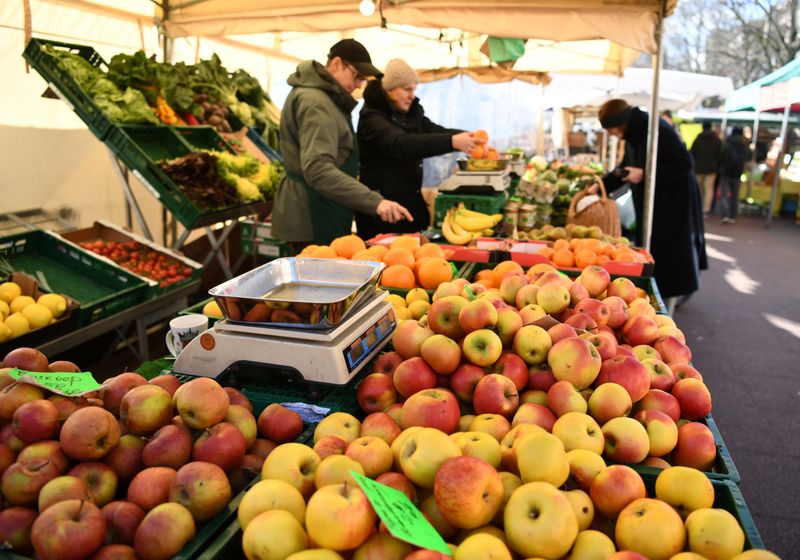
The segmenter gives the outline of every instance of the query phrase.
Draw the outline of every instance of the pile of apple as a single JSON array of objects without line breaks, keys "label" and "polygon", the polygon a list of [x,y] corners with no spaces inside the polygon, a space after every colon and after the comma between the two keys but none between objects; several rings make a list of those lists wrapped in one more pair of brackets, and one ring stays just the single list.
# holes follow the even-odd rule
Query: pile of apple
[{"label": "pile of apple", "polygon": [[402,492],[423,514],[451,548],[455,560],[510,560],[514,558],[647,560],[754,559],[777,560],[775,555],[763,550],[743,552],[746,537],[735,516],[723,509],[714,508],[715,488],[701,471],[685,467],[668,467],[658,475],[649,498],[643,478],[626,465],[606,465],[600,454],[584,449],[567,450],[566,441],[533,424],[520,424],[501,438],[489,430],[458,432],[448,435],[434,428],[416,426],[402,430],[386,412],[369,413],[363,422],[348,413],[335,413],[322,420],[315,431],[313,448],[297,443],[280,444],[265,460],[261,479],[242,498],[238,511],[244,555],[251,560],[446,560],[446,554],[417,548],[391,535],[350,472],[356,472]]},{"label": "pile of apple", "polygon": [[702,420],[711,412],[711,396],[698,371],[690,365],[691,352],[671,318],[659,315],[628,278],[611,279],[604,267],[588,266],[574,281],[546,264],[537,264],[525,273],[516,263],[506,261],[490,272],[503,276],[496,291],[462,279],[440,285],[422,319],[401,321],[392,338],[394,350],[381,356],[358,388],[359,406],[366,412],[387,411],[401,427],[424,426],[437,428],[448,434],[470,422],[492,424],[492,434],[499,437],[519,424],[535,424],[563,438],[567,449],[589,449],[616,463],[664,466],[675,464],[710,471],[718,455],[713,433]]},{"label": "pile of apple", "polygon": [[[17,382],[5,370],[0,370],[0,540],[6,550],[43,559],[114,558],[167,559],[178,553],[195,535],[196,527],[216,514],[260,472],[264,459],[278,444],[296,439],[303,429],[301,416],[279,405],[269,405],[256,419],[250,401],[240,392],[208,378],[197,378],[183,384],[175,376],[163,375],[148,381],[137,373],[125,372],[104,382],[99,390],[73,399],[51,393],[35,385]],[[2,365],[33,371],[80,372],[72,362],[49,363],[46,357],[34,349],[21,347],[7,354]]]}]

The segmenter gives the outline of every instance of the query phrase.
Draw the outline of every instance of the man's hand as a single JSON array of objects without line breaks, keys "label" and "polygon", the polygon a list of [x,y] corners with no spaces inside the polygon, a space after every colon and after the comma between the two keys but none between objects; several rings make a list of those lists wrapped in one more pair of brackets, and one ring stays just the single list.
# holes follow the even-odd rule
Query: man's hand
[{"label": "man's hand", "polygon": [[404,219],[409,221],[413,221],[413,218],[405,207],[391,200],[383,199],[376,208],[376,212],[382,221],[390,223],[395,223]]},{"label": "man's hand", "polygon": [[634,167],[624,167],[629,173],[624,180],[629,183],[633,184],[637,184],[642,181],[644,176],[644,172],[642,168]]},{"label": "man's hand", "polygon": [[453,149],[468,153],[476,147],[486,143],[483,139],[474,137],[468,132],[464,132],[462,133],[456,134],[451,137],[451,141]]}]

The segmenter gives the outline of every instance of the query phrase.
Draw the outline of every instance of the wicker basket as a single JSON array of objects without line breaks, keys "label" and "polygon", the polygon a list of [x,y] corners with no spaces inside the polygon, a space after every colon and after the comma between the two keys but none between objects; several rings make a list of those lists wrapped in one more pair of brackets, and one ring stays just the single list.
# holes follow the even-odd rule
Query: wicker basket
[{"label": "wicker basket", "polygon": [[580,199],[589,194],[588,189],[582,191],[574,196],[570,204],[567,215],[567,224],[571,224],[587,226],[598,226],[602,230],[604,234],[617,237],[621,235],[621,230],[619,212],[616,203],[612,200],[608,199],[603,181],[598,178],[597,183],[599,184],[601,199],[591,204],[580,212],[576,212],[576,206]]}]

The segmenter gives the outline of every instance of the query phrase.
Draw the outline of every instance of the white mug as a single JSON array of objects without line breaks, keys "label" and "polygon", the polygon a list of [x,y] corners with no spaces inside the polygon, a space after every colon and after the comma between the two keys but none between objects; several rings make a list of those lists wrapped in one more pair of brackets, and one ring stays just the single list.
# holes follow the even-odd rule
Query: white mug
[{"label": "white mug", "polygon": [[177,357],[184,348],[196,337],[208,328],[208,317],[200,314],[190,314],[176,317],[169,322],[170,329],[166,334],[166,344],[169,351],[172,356]]}]

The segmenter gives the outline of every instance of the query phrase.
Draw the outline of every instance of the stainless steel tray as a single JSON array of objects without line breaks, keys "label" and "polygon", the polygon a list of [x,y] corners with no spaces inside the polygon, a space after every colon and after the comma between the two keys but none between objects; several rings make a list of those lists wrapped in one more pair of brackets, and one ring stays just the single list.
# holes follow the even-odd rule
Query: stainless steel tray
[{"label": "stainless steel tray", "polygon": [[336,326],[355,308],[375,294],[380,275],[385,267],[385,263],[369,261],[351,261],[340,259],[321,259],[289,257],[274,260],[209,290],[227,319],[236,323],[295,328],[326,329]]},{"label": "stainless steel tray", "polygon": [[460,170],[470,172],[486,172],[503,171],[509,166],[510,158],[502,157],[499,159],[477,159],[475,158],[456,160]]}]

